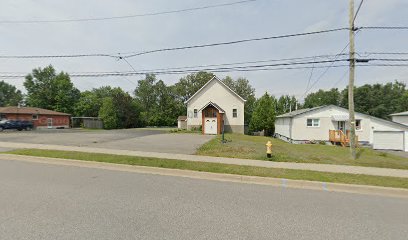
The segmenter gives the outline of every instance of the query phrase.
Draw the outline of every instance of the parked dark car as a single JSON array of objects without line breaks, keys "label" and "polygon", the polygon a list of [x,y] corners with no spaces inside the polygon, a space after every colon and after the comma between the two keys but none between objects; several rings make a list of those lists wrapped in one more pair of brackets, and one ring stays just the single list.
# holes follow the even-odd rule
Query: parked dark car
[{"label": "parked dark car", "polygon": [[30,130],[34,127],[32,122],[30,121],[11,120],[1,120],[0,123],[0,131],[2,131],[8,129],[15,129],[19,131],[26,130]]}]

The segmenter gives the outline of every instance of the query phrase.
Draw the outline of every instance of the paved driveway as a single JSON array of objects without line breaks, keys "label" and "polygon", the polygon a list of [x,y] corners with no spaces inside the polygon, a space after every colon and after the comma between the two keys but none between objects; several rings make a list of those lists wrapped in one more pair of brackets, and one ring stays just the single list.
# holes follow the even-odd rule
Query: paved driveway
[{"label": "paved driveway", "polygon": [[193,134],[171,134],[161,130],[135,129],[111,130],[91,130],[69,129],[63,129],[59,130],[51,129],[53,130],[21,131],[23,132],[13,131],[5,131],[0,133],[0,142],[11,142],[26,143],[47,144],[73,146],[93,147],[143,151],[154,152],[173,153],[194,154],[197,148],[212,138],[212,136]]},{"label": "paved driveway", "polygon": [[382,152],[383,152],[399,156],[408,158],[408,152],[400,151],[383,150],[382,150]]}]

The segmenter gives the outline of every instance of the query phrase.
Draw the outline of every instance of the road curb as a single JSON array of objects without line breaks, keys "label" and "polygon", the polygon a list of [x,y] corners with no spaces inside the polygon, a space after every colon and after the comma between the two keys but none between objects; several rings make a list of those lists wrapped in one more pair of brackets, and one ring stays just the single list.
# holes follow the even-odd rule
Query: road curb
[{"label": "road curb", "polygon": [[9,154],[0,154],[0,160],[8,160],[47,164],[65,166],[92,168],[107,170],[161,175],[166,176],[182,177],[196,179],[239,183],[265,185],[284,188],[305,189],[332,192],[340,192],[361,194],[382,196],[404,198],[408,198],[408,189],[382,187],[363,185],[332,183],[302,180],[297,180],[263,177],[238,175],[217,173],[203,172],[188,170],[172,169],[152,167],[97,162],[67,159],[28,156]]},{"label": "road curb", "polygon": [[172,160],[179,160],[199,162],[219,163],[246,166],[287,169],[304,170],[323,172],[340,173],[359,174],[376,176],[393,177],[408,178],[408,170],[400,169],[355,166],[326,164],[306,163],[280,162],[256,160],[229,158],[195,155],[177,154],[173,154],[154,152],[149,152],[114,149],[99,148],[70,146],[56,145],[38,144],[32,144],[8,142],[0,142],[1,147],[16,149],[34,149],[49,150],[70,151],[92,153],[96,153],[117,155],[132,156],[167,159]]}]

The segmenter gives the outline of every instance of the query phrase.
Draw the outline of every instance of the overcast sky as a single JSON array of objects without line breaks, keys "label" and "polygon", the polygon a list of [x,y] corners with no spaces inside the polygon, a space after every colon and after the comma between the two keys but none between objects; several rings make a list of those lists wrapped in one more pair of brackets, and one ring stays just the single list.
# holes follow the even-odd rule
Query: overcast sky
[{"label": "overcast sky", "polygon": [[[260,0],[243,4],[174,14],[107,21],[63,23],[23,24],[0,24],[0,55],[32,55],[137,52],[147,50],[270,36],[343,27],[348,25],[348,0]],[[150,69],[264,60],[339,53],[348,43],[348,31],[286,39],[271,40],[208,48],[150,54],[128,59],[135,69]],[[2,0],[0,4],[0,21],[11,20],[38,20],[84,18],[117,16],[174,10],[237,1],[235,0],[210,1],[200,0],[70,0]],[[0,72],[27,73],[37,67],[42,67],[52,64],[58,71],[75,72],[126,71],[132,70],[125,62],[110,58],[79,58],[75,59],[0,59]],[[237,72],[217,74],[221,78],[227,76],[247,78],[255,88],[258,96],[266,91],[277,96],[284,94],[302,96],[307,86],[311,69],[253,72]],[[408,26],[408,0],[365,0],[356,22],[356,26]],[[363,30],[356,35],[356,52],[408,52],[408,30],[395,31]],[[389,82],[397,79],[408,84],[408,67],[361,67],[356,70],[356,84]],[[121,77],[99,78],[72,78],[77,88],[84,90],[105,85],[119,86],[129,92],[133,91],[139,76],[125,78]],[[326,89],[334,86],[344,88],[347,83],[347,67],[329,69],[325,75],[318,81],[312,91],[322,88]],[[182,75],[161,75],[157,77],[169,84],[175,83]],[[326,69],[314,69],[311,80],[312,84]],[[3,79],[22,89],[23,79]],[[356,0],[356,7],[360,1]]]}]

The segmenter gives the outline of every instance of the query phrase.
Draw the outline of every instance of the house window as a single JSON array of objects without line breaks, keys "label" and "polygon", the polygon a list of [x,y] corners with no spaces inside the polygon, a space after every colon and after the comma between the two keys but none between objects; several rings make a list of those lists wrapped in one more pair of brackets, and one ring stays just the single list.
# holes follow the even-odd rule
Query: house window
[{"label": "house window", "polygon": [[233,109],[233,115],[232,113],[233,117],[233,118],[237,118],[237,109]]},{"label": "house window", "polygon": [[194,118],[197,118],[198,117],[198,113],[197,109],[194,109]]},{"label": "house window", "polygon": [[356,130],[362,130],[361,121],[359,118],[357,121],[356,119]]},{"label": "house window", "polygon": [[320,127],[320,119],[307,119],[307,126],[310,127]]},{"label": "house window", "polygon": [[37,114],[33,114],[32,116],[32,120],[38,120],[38,115]]},{"label": "house window", "polygon": [[0,114],[0,120],[4,119],[8,119],[7,118],[5,114]]}]

